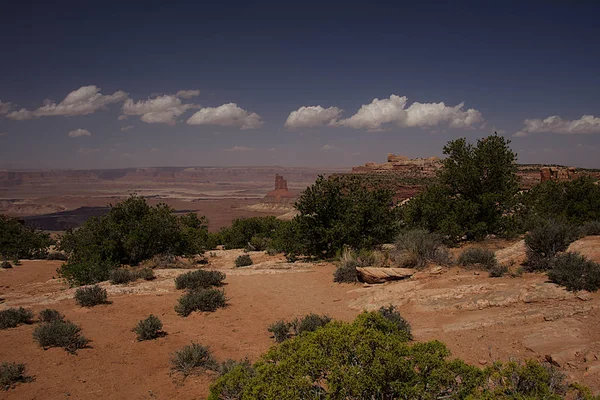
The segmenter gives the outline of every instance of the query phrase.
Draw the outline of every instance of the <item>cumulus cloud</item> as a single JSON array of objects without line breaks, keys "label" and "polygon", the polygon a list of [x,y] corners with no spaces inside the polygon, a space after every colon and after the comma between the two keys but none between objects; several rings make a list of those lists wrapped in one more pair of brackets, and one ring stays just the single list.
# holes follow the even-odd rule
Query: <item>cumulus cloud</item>
[{"label": "cumulus cloud", "polygon": [[329,151],[335,149],[335,146],[328,144],[323,145],[320,149],[320,150],[325,151]]},{"label": "cumulus cloud", "polygon": [[255,150],[255,149],[251,147],[241,146],[236,146],[229,148],[225,149],[225,151],[230,152],[246,152]]},{"label": "cumulus cloud", "polygon": [[134,128],[134,126],[130,125],[122,127],[119,129],[122,131],[126,131],[130,130]]},{"label": "cumulus cloud", "polygon": [[181,90],[176,93],[176,97],[182,98],[185,99],[190,99],[199,96],[200,92],[199,90]]},{"label": "cumulus cloud", "polygon": [[85,136],[91,136],[92,134],[88,130],[79,128],[80,129],[73,130],[68,133],[68,136],[74,138]]},{"label": "cumulus cloud", "polygon": [[583,115],[582,117],[576,120],[565,120],[558,116],[551,116],[542,120],[543,119],[526,119],[524,122],[524,128],[512,136],[519,137],[524,137],[534,133],[539,133],[574,134],[596,134],[600,133],[600,118],[590,115]]},{"label": "cumulus cloud", "polygon": [[263,123],[260,116],[255,113],[251,113],[239,107],[234,103],[230,103],[215,107],[202,108],[193,115],[186,122],[191,125],[215,125],[239,127],[241,129],[255,129],[261,127]]},{"label": "cumulus cloud", "polygon": [[452,128],[470,128],[485,121],[480,112],[474,109],[464,110],[464,102],[452,107],[446,106],[444,102],[436,103],[426,103],[414,102],[406,109],[407,100],[406,96],[391,95],[389,99],[381,99],[376,98],[369,104],[363,105],[358,112],[349,118],[339,121],[339,125],[357,129],[380,130],[385,124],[394,124],[399,127],[428,127],[442,125],[447,125]]},{"label": "cumulus cloud", "polygon": [[118,91],[110,95],[104,95],[100,93],[101,89],[93,85],[85,86],[71,92],[58,104],[51,100],[45,100],[44,105],[34,110],[28,110],[24,108],[12,112],[7,115],[10,118],[17,120],[23,120],[36,118],[46,116],[75,116],[91,114],[111,104],[121,102],[127,98],[127,93],[122,91]]},{"label": "cumulus cloud", "polygon": [[137,115],[141,116],[141,120],[148,123],[164,123],[172,125],[176,123],[175,119],[186,111],[190,109],[199,107],[193,104],[183,104],[177,96],[173,95],[163,95],[146,100],[135,102],[131,99],[127,99],[123,106],[123,111],[124,115]]},{"label": "cumulus cloud", "polygon": [[9,113],[12,109],[12,103],[8,102],[3,102],[1,99],[0,102],[0,115],[4,115]]},{"label": "cumulus cloud", "polygon": [[284,126],[288,128],[310,128],[327,125],[334,125],[342,112],[342,110],[336,107],[325,108],[319,105],[315,106],[302,106],[297,110],[290,113],[286,121]]}]

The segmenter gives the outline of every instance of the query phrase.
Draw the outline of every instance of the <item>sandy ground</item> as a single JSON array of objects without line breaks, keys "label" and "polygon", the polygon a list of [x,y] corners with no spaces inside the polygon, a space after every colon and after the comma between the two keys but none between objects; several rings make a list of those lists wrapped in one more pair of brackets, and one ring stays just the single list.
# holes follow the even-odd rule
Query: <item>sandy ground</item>
[{"label": "sandy ground", "polygon": [[[600,392],[600,331],[596,328],[600,320],[600,294],[570,293],[548,282],[544,274],[525,274],[520,277],[489,278],[487,274],[455,268],[448,269],[430,268],[406,280],[378,285],[336,284],[332,282],[333,264],[289,264],[280,256],[270,257],[263,253],[251,253],[256,265],[234,270],[233,261],[242,251],[218,251],[210,259],[209,268],[224,270],[227,275],[225,290],[230,305],[213,313],[194,313],[186,318],[178,317],[173,308],[182,292],[174,290],[173,278],[186,270],[156,270],[157,280],[123,285],[104,284],[113,303],[88,309],[77,306],[73,298],[73,291],[54,277],[60,262],[28,261],[13,269],[0,271],[0,309],[12,306],[25,306],[36,312],[48,307],[57,309],[82,327],[84,335],[92,340],[91,347],[71,355],[61,349],[42,350],[32,339],[33,324],[0,331],[0,361],[24,362],[35,381],[0,393],[0,399],[205,399],[214,374],[206,373],[184,379],[170,371],[169,355],[192,341],[210,346],[218,360],[249,358],[254,361],[274,343],[266,328],[278,319],[291,319],[311,312],[327,314],[333,318],[349,321],[363,310],[375,309],[383,305],[394,304],[411,323],[417,341],[437,339],[446,343],[454,355],[478,366],[485,366],[497,359],[552,359],[572,379],[585,384]],[[168,335],[155,341],[137,342],[131,330],[138,321],[152,313],[160,317]],[[498,249],[498,257],[508,262],[524,257],[522,242],[487,244]],[[574,243],[571,247],[599,261],[600,237],[590,237]]]}]

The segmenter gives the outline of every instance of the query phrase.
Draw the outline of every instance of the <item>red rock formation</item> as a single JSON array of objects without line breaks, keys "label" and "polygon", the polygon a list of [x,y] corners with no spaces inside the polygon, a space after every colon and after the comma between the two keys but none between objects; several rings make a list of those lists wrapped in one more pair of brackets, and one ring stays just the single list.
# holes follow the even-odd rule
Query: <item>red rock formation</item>
[{"label": "red rock formation", "polygon": [[275,180],[275,189],[267,194],[262,202],[269,203],[289,203],[291,199],[293,199],[296,197],[288,190],[287,181],[280,175],[276,173]]},{"label": "red rock formation", "polygon": [[577,178],[579,175],[575,167],[541,167],[540,170],[540,178],[541,182],[548,181],[548,180],[565,181],[571,180]]}]

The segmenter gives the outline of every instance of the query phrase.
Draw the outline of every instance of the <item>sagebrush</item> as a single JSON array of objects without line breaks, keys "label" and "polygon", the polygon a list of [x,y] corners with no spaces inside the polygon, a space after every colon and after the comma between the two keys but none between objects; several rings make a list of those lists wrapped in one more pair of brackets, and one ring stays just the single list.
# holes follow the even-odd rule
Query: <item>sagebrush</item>
[{"label": "sagebrush", "polygon": [[82,287],[77,289],[75,293],[75,299],[80,306],[87,307],[92,307],[96,305],[108,303],[106,289],[102,288],[96,284],[92,286]]},{"label": "sagebrush", "polygon": [[180,315],[185,317],[195,311],[200,311],[213,312],[222,307],[225,307],[227,301],[224,292],[213,288],[203,289],[194,290],[184,294],[178,301],[178,303],[175,307],[175,311]]},{"label": "sagebrush", "polygon": [[175,352],[171,357],[172,369],[181,373],[185,376],[187,376],[197,371],[206,369],[215,371],[218,370],[219,365],[208,347],[196,343],[192,343]]},{"label": "sagebrush", "polygon": [[45,349],[53,347],[60,347],[71,353],[75,353],[79,349],[85,348],[90,341],[88,339],[81,335],[81,328],[75,324],[67,320],[51,320],[53,321],[42,323],[41,325],[37,326],[33,333],[33,338],[38,342],[41,347]]},{"label": "sagebrush", "polygon": [[0,329],[14,328],[21,324],[31,324],[34,315],[33,312],[22,307],[17,308],[11,308],[4,310],[0,311]]}]

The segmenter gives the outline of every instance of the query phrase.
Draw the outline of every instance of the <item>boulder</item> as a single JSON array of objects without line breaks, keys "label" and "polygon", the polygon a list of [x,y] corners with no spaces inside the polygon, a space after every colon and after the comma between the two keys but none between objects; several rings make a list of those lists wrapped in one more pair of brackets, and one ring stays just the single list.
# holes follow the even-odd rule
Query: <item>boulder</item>
[{"label": "boulder", "polygon": [[408,268],[386,268],[368,267],[363,268],[357,268],[358,275],[360,281],[365,282],[370,284],[377,283],[383,283],[388,281],[401,280],[412,276],[416,271],[416,270]]}]

